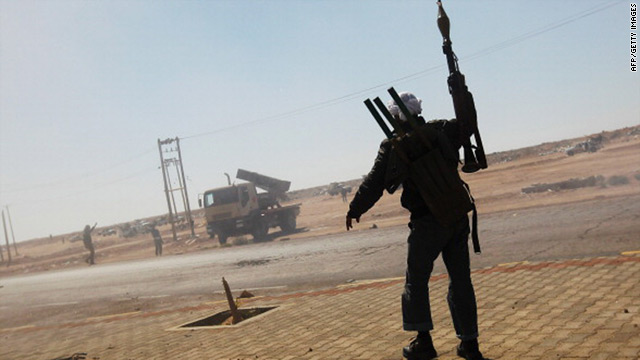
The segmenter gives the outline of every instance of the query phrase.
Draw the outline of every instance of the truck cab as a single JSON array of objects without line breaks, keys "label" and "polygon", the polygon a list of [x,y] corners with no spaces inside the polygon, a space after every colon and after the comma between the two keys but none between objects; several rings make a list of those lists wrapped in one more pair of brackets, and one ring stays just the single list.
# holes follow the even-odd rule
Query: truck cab
[{"label": "truck cab", "polygon": [[255,185],[251,183],[243,183],[241,184],[218,188],[206,191],[202,197],[207,223],[207,232],[212,239],[217,234],[220,242],[225,244],[227,237],[238,232],[238,229],[252,225],[245,222],[253,218],[252,214],[259,211],[258,197]]},{"label": "truck cab", "polygon": [[205,209],[206,215],[208,221],[214,221],[220,219],[247,216],[250,212],[258,209],[258,198],[255,186],[251,183],[243,183],[241,184],[209,190],[203,194],[203,205]]},{"label": "truck cab", "polygon": [[[299,204],[282,207],[278,201],[289,188],[290,183],[285,181],[275,179],[259,174],[240,169],[236,178],[248,181],[248,182],[213,189],[205,191],[199,200],[200,206],[204,208],[207,225],[207,232],[212,239],[217,235],[220,243],[225,244],[228,237],[245,234],[250,234],[257,240],[266,239],[270,227],[280,227],[287,232],[295,231],[296,225],[296,218],[299,213]],[[262,193],[257,192],[258,187],[268,190]]]}]

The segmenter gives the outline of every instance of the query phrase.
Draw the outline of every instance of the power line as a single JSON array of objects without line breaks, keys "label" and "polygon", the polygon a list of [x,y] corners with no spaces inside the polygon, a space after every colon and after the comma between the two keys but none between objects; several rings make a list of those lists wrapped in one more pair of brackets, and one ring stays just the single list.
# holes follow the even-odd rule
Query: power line
[{"label": "power line", "polygon": [[182,140],[210,135],[238,128],[265,122],[279,120],[311,111],[317,110],[342,103],[352,100],[370,92],[385,87],[401,82],[424,76],[435,71],[445,67],[444,65],[438,65],[416,73],[412,74],[387,82],[332,99],[324,101],[286,112],[267,117],[249,121],[218,129],[188,136],[180,137]]},{"label": "power line", "polygon": [[[199,137],[211,135],[243,127],[265,122],[280,120],[297,115],[316,110],[332,106],[359,98],[364,94],[387,87],[391,85],[421,78],[446,67],[444,63],[433,67],[380,84],[342,96],[271,116],[243,122],[238,124],[209,131],[186,136],[180,138],[184,140]],[[505,49],[540,35],[567,25],[610,8],[626,1],[621,0],[613,3],[601,4],[564,18],[539,28],[493,45],[458,60],[462,61],[470,61]]]},{"label": "power line", "polygon": [[625,0],[621,0],[617,2],[598,5],[557,21],[515,37],[488,47],[466,57],[465,60],[472,60],[504,49],[515,45],[537,36],[559,28],[600,12],[623,2]]},{"label": "power line", "polygon": [[40,199],[29,204],[37,204],[42,203],[69,198],[88,193],[93,192],[99,189],[107,187],[114,184],[130,180],[141,175],[149,173],[152,171],[157,171],[157,167],[154,166],[153,169],[149,168],[145,169],[123,177],[113,180],[102,183],[85,190],[81,191],[76,191],[70,194],[62,195],[44,199]]},{"label": "power line", "polygon": [[[32,190],[56,186],[57,185],[71,181],[83,179],[99,174],[103,173],[125,164],[130,162],[154,151],[156,149],[150,148],[150,149],[119,162],[109,166],[100,168],[100,169],[82,174],[78,175],[74,175],[45,183],[37,184],[25,187],[17,188],[9,190],[2,190],[1,192],[6,194],[10,193],[30,191]],[[4,189],[5,185],[2,186]]]},{"label": "power line", "polygon": [[[357,99],[368,93],[396,84],[424,77],[444,68],[446,64],[440,64],[402,77],[331,99],[323,101],[279,114],[253,120],[226,127],[182,137],[183,140],[211,135],[265,122],[276,121],[332,106]],[[462,61],[470,61],[511,47],[535,37],[562,27],[607,9],[626,1],[622,0],[613,3],[601,4],[595,6],[520,35],[485,48],[458,60]],[[2,190],[1,193],[14,193],[55,186],[69,181],[82,179],[106,172],[155,151],[153,147],[139,154],[101,169],[41,184],[9,190]],[[139,172],[111,183],[119,182],[139,175]],[[95,189],[111,184],[106,184],[98,185]]]}]

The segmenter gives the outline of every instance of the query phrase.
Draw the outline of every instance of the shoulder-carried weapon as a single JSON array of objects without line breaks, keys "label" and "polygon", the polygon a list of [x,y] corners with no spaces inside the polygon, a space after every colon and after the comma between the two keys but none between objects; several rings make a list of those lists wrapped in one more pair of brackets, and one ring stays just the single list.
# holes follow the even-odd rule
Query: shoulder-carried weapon
[{"label": "shoulder-carried weapon", "polygon": [[[465,80],[465,76],[459,71],[458,60],[452,48],[452,42],[450,38],[450,21],[443,7],[441,1],[437,1],[438,13],[437,24],[443,38],[443,43],[442,48],[447,60],[449,75],[447,80],[449,91],[452,97],[456,117],[461,123],[463,128],[461,141],[464,149],[464,163],[461,171],[468,173],[472,173],[488,167],[487,162],[480,134],[477,123],[477,114],[472,94],[468,90]],[[470,136],[474,136],[475,146],[471,143]]]},{"label": "shoulder-carried weapon", "polygon": [[[438,138],[428,126],[421,126],[408,110],[393,87],[387,90],[406,118],[410,131],[407,132],[398,119],[393,117],[379,98],[375,98],[373,102],[367,98],[364,103],[389,140],[398,157],[408,169],[407,177],[412,180],[424,201],[438,221],[445,226],[449,226],[473,210],[472,240],[474,252],[480,253],[480,248],[477,230],[477,213],[473,199],[466,184],[460,178],[456,168],[447,165],[438,147]],[[453,101],[456,117],[462,128],[460,142],[464,149],[465,160],[462,168],[462,172],[471,173],[488,167],[477,123],[477,115],[473,98],[466,85],[464,75],[460,73],[456,56],[452,49],[449,33],[450,22],[439,0],[438,26],[443,37],[443,51],[446,56],[449,69],[448,84]],[[388,127],[380,113],[393,126],[393,131]],[[471,144],[470,136],[474,137],[476,145]],[[373,103],[379,108],[379,114]]]}]

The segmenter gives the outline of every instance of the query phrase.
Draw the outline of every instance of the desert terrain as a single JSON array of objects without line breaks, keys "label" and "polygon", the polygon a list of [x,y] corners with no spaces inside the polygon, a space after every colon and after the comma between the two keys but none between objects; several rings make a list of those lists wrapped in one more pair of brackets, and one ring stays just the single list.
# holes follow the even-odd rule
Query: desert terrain
[{"label": "desert terrain", "polygon": [[[515,212],[519,209],[542,208],[546,206],[609,199],[634,197],[640,195],[640,125],[572,139],[488,155],[489,168],[473,174],[461,174],[470,187],[476,200],[481,222],[483,215],[506,211]],[[12,243],[12,262],[8,266],[6,248],[3,246],[4,260],[0,267],[0,276],[6,276],[88,266],[84,260],[87,253],[77,232],[17,243],[19,255],[15,255]],[[295,233],[283,234],[277,229],[270,229],[269,241],[292,241],[303,238],[344,232],[344,219],[348,206],[340,197],[327,194],[328,185],[290,192],[290,203],[302,203]],[[116,227],[112,225],[96,229],[93,234],[97,267],[101,264],[154,257],[154,245],[150,234],[140,234],[126,238],[118,234],[98,235],[99,230]],[[164,240],[164,257],[220,248],[217,239],[209,239],[202,210],[198,209],[194,213],[196,237],[192,237],[189,229],[184,227],[179,230],[177,240],[172,239],[170,224],[158,227]],[[406,225],[409,214],[400,207],[400,190],[392,195],[386,194],[361,220],[355,229],[382,228]],[[251,236],[229,238],[227,246],[240,246],[252,244]],[[354,194],[360,179],[341,182],[354,188],[349,197]],[[577,149],[570,156],[567,150]],[[595,143],[597,148],[588,148]],[[640,248],[640,233],[637,240]],[[372,159],[375,153],[372,148]]]}]

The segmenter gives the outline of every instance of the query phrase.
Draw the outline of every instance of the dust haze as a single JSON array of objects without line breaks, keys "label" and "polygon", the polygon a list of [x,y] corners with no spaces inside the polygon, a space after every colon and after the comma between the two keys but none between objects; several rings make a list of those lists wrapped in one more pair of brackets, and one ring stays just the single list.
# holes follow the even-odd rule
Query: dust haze
[{"label": "dust haze", "polygon": [[[488,154],[489,169],[473,174],[461,174],[471,187],[479,209],[481,234],[483,238],[491,237],[490,229],[482,223],[482,218],[494,213],[512,212],[515,217],[520,209],[544,208],[551,205],[570,204],[577,206],[588,201],[616,201],[640,196],[640,125],[516,150]],[[97,265],[108,263],[155,257],[153,238],[148,232],[148,223],[155,223],[164,240],[164,257],[203,251],[214,251],[222,246],[250,246],[254,242],[250,234],[232,237],[223,245],[208,236],[203,210],[196,207],[193,213],[196,237],[192,237],[186,222],[177,223],[177,241],[173,240],[170,226],[163,215],[95,228],[93,239]],[[346,195],[350,200],[362,179],[343,180],[336,179],[336,183],[287,193],[289,199],[281,205],[301,204],[295,231],[286,233],[273,228],[262,241],[290,241],[343,232],[345,215],[348,205],[335,188],[354,189]],[[11,266],[0,266],[0,275],[21,274],[87,266],[84,260],[87,252],[83,245],[80,228],[77,233],[55,235],[50,238],[35,239],[19,243],[17,256],[11,244],[12,258]],[[392,195],[386,194],[362,219],[355,231],[375,231],[380,228],[403,226],[408,222],[408,212],[399,206],[400,191]],[[640,221],[635,224],[619,224],[619,236],[639,246],[637,235],[640,231]],[[592,224],[577,219],[573,227],[582,226],[586,232]],[[616,217],[612,215],[603,217],[612,228],[616,228]],[[528,222],[543,227],[542,219],[529,218]],[[6,263],[7,258],[6,247],[2,247]],[[377,147],[372,144],[372,159]]]}]

